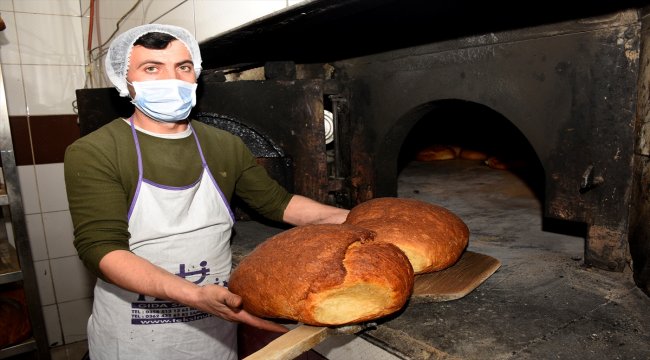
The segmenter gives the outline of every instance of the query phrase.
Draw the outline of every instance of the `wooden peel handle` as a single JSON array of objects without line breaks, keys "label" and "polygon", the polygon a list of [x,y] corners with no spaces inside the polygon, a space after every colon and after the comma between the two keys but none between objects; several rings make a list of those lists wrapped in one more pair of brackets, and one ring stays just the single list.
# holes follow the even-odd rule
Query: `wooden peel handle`
[{"label": "wooden peel handle", "polygon": [[331,328],[323,327],[318,327],[306,325],[301,325],[277,338],[261,349],[247,357],[243,360],[290,360],[309,350],[327,338],[332,332]]},{"label": "wooden peel handle", "polygon": [[355,334],[363,330],[376,327],[376,323],[370,321],[370,323],[346,325],[334,328],[328,327],[321,327],[306,325],[300,325],[272,341],[261,349],[245,358],[243,360],[290,360],[295,358],[317,345],[330,336],[337,335],[346,335]]}]

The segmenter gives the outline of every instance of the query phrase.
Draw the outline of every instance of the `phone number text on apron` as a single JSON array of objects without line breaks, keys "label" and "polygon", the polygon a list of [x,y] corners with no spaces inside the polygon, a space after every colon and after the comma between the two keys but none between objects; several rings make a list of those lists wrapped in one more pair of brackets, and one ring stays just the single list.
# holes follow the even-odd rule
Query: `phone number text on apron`
[{"label": "phone number text on apron", "polygon": [[203,312],[189,307],[172,302],[164,301],[157,301],[149,302],[146,301],[142,302],[132,302],[131,323],[134,325],[151,325],[164,324],[181,323],[199,320],[212,316],[212,315]]}]

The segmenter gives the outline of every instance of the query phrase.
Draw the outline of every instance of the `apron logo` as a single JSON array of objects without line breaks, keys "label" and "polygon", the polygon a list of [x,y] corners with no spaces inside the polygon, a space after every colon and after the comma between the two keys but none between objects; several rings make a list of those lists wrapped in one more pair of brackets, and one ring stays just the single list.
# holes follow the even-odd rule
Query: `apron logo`
[{"label": "apron logo", "polygon": [[186,264],[179,264],[179,273],[174,274],[185,279],[190,276],[199,275],[200,273],[201,277],[197,280],[192,282],[196,284],[200,284],[206,277],[209,273],[210,269],[206,267],[207,261],[204,260],[200,262],[201,269],[196,271],[188,271],[187,273],[185,268]]}]

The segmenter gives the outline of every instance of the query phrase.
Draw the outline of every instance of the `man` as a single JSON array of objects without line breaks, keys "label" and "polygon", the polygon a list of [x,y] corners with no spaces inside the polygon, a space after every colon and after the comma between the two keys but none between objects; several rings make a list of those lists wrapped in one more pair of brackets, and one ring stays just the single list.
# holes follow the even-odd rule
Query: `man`
[{"label": "man", "polygon": [[319,203],[305,197],[290,194],[269,177],[240,139],[226,132],[186,118],[196,101],[196,81],[201,69],[201,59],[197,41],[184,29],[169,25],[150,24],[137,27],[122,34],[112,42],[106,57],[106,72],[122,96],[130,96],[136,109],[130,119],[117,119],[74,143],[67,150],[64,163],[67,192],[75,231],[75,246],[83,263],[99,277],[95,289],[93,311],[88,323],[90,359],[236,359],[236,321],[275,331],[286,331],[283,327],[251,315],[241,308],[241,298],[226,289],[231,267],[230,237],[234,219],[228,204],[234,192],[265,217],[295,225],[314,223],[342,223],[349,211]]}]

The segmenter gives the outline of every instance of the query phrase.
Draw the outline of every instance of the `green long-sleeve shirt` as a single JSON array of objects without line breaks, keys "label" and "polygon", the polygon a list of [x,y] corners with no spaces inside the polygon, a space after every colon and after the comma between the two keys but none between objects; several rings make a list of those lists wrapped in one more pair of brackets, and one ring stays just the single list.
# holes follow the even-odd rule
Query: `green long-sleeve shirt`
[{"label": "green long-sleeve shirt", "polygon": [[[118,119],[74,142],[66,151],[64,162],[65,181],[70,210],[74,227],[74,244],[83,263],[96,275],[100,277],[99,262],[108,252],[119,249],[129,250],[129,238],[127,214],[137,186],[138,177],[137,154],[130,126],[122,119]],[[272,220],[281,221],[285,209],[292,195],[267,175],[264,168],[258,165],[255,158],[239,138],[227,132],[193,120],[192,126],[199,139],[204,156],[211,172],[229,203],[234,193],[260,214]],[[171,186],[184,186],[192,184],[199,178],[202,169],[200,156],[193,136],[177,139],[161,138],[137,132],[141,151],[145,178],[158,183]]]}]

